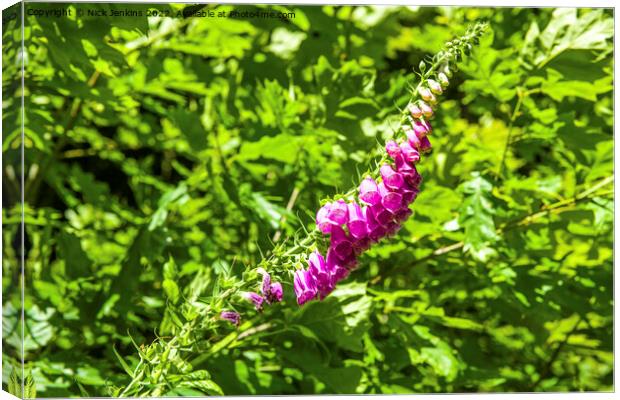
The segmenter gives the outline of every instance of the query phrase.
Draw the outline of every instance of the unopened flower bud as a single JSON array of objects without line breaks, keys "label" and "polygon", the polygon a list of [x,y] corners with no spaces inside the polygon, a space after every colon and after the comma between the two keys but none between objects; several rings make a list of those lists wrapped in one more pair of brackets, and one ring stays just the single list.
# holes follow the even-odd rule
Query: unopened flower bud
[{"label": "unopened flower bud", "polygon": [[421,86],[418,90],[418,92],[422,98],[424,100],[432,103],[432,102],[436,101],[435,97],[429,88],[424,86]]},{"label": "unopened flower bud", "polygon": [[431,91],[436,94],[439,95],[440,95],[444,92],[443,91],[441,84],[435,80],[429,79],[427,82]]},{"label": "unopened flower bud", "polygon": [[433,117],[434,112],[431,106],[424,102],[420,101],[419,104],[419,106],[422,112],[424,117],[428,119]]},{"label": "unopened flower bud", "polygon": [[413,118],[420,118],[423,114],[423,113],[419,106],[415,104],[411,103],[410,105],[409,103],[408,109],[410,113]]},{"label": "unopened flower bud", "polygon": [[444,72],[439,72],[439,73],[437,76],[439,82],[443,88],[446,88],[449,84],[449,80],[447,76]]}]

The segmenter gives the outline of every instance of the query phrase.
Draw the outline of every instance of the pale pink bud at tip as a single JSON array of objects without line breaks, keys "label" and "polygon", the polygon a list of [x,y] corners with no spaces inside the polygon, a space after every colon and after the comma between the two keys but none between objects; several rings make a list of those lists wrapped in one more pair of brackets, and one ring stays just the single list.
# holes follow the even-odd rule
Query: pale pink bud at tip
[{"label": "pale pink bud at tip", "polygon": [[429,79],[427,82],[431,91],[436,94],[439,95],[440,95],[444,92],[443,91],[441,84],[435,80]]},{"label": "pale pink bud at tip", "polygon": [[432,118],[434,113],[433,110],[431,106],[424,102],[419,102],[419,106],[422,112],[424,117],[428,119],[428,118]]},{"label": "pale pink bud at tip", "polygon": [[419,106],[415,104],[412,103],[408,105],[408,109],[410,113],[413,118],[420,118],[423,114],[423,113]]},{"label": "pale pink bud at tip", "polygon": [[440,84],[445,88],[449,85],[449,81],[448,77],[444,72],[440,72],[437,76],[438,79]]},{"label": "pale pink bud at tip", "polygon": [[418,89],[418,92],[423,100],[428,101],[426,102],[434,103],[436,102],[436,98],[435,96],[428,87],[422,86]]}]

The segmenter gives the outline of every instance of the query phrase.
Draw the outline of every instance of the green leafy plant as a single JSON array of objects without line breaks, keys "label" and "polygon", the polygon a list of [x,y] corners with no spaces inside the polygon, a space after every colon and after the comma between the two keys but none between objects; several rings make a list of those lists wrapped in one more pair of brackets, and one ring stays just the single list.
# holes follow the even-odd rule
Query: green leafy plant
[{"label": "green leafy plant", "polygon": [[[131,5],[142,17],[118,18],[26,16],[24,210],[26,225],[24,331],[20,328],[21,305],[19,268],[21,145],[20,35],[16,20],[7,19],[3,38],[3,146],[3,388],[12,386],[10,374],[23,360],[40,397],[113,396],[540,391],[608,391],[613,389],[612,291],[613,251],[613,16],[610,10],[513,8],[182,5],[159,5],[158,12],[181,17],[146,17],[154,5]],[[412,210],[396,236],[372,246],[359,257],[360,265],[324,299],[297,306],[293,274],[314,250],[324,251],[329,242],[315,227],[317,211],[328,202],[356,198],[358,184],[368,175],[378,180],[389,140],[404,142],[409,105],[420,95],[417,84],[443,83],[437,71],[450,49],[467,49],[470,55],[449,64],[452,75],[434,109],[432,154],[418,168],[424,180]],[[231,10],[294,13],[289,19],[205,18],[184,15],[202,11],[228,14]],[[477,45],[452,41],[478,19],[489,22]],[[126,5],[69,4],[74,12],[80,7],[123,11]],[[263,291],[261,267],[282,290]],[[220,318],[222,310],[241,314],[238,327]],[[263,298],[260,310],[243,296],[249,291]]]}]

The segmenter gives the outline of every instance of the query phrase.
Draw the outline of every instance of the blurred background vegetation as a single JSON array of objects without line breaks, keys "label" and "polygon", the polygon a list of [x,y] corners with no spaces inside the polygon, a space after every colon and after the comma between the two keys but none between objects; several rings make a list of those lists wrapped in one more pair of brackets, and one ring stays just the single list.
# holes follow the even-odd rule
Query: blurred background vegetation
[{"label": "blurred background vegetation", "polygon": [[[147,5],[29,4],[25,8],[68,8],[74,10],[73,17],[26,17],[25,119],[26,325],[24,340],[25,362],[39,397],[56,396],[448,392],[612,390],[613,69],[612,10],[573,9],[413,7],[157,5],[159,10],[272,10],[295,13],[294,18],[146,18]],[[221,294],[241,280],[273,246],[272,240],[287,241],[304,225],[310,228],[321,199],[352,187],[376,156],[375,149],[397,130],[398,108],[406,106],[413,67],[479,18],[491,25],[477,49],[463,61],[436,114],[433,153],[418,168],[425,179],[411,218],[397,237],[376,247],[361,259],[361,267],[328,299],[297,308],[289,275],[282,275],[286,300],[258,315],[249,306],[237,305],[244,321],[238,330],[217,319]],[[19,359],[19,144],[19,32],[15,19],[4,24],[3,71],[3,388]],[[75,9],[142,10],[143,17],[76,18]]]}]

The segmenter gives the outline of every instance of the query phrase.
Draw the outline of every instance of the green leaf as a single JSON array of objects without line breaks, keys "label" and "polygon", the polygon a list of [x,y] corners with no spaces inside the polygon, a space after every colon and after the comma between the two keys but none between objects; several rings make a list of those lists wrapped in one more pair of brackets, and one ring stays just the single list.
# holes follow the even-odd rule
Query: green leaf
[{"label": "green leaf", "polygon": [[491,193],[493,188],[492,184],[478,173],[471,173],[471,179],[465,182],[459,187],[459,191],[463,194],[464,198],[459,211],[459,225],[464,228],[465,232],[464,244],[464,251],[470,253],[476,259],[482,261],[486,261],[497,252],[491,247],[499,238],[495,230],[495,224],[493,219],[494,209]]}]

